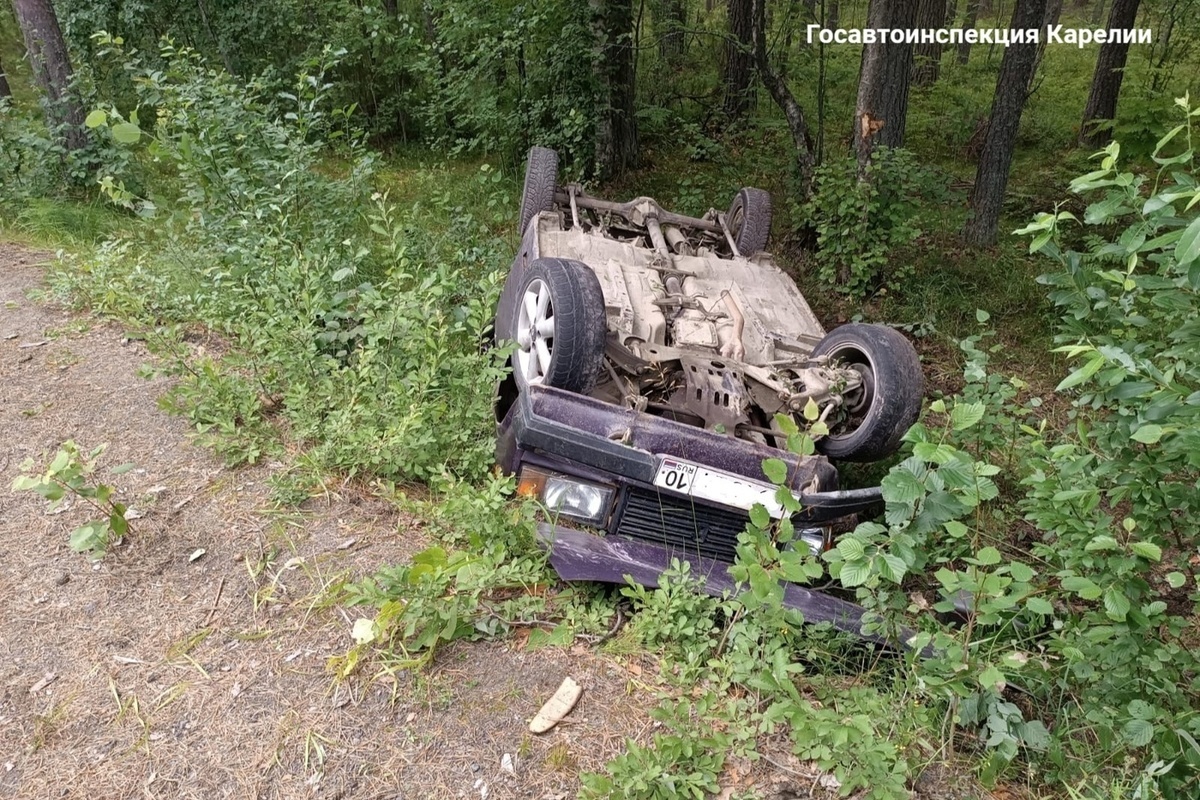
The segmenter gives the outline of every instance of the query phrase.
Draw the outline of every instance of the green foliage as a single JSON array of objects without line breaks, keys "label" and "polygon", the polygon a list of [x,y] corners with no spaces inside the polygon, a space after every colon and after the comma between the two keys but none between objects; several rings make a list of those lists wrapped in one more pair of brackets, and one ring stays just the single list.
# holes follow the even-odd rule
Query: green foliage
[{"label": "green foliage", "polygon": [[856,158],[846,157],[827,161],[815,170],[813,191],[800,211],[801,219],[816,232],[818,274],[823,281],[850,295],[862,296],[882,286],[894,286],[912,277],[910,268],[892,263],[891,256],[894,250],[915,240],[922,233],[916,222],[920,201],[935,201],[945,196],[945,187],[933,173],[922,167],[910,150],[881,148],[874,155],[863,180],[858,179]]},{"label": "green foliage", "polygon": [[631,623],[631,631],[645,647],[656,651],[668,645],[676,655],[705,654],[715,646],[714,633],[716,629],[714,619],[718,601],[697,590],[696,579],[690,574],[690,563],[673,560],[670,569],[662,574],[659,587],[651,590],[634,583],[622,589],[622,594],[631,600],[637,615]]},{"label": "green foliage", "polygon": [[[66,37],[84,60],[86,77],[99,93],[123,108],[139,93],[136,77],[102,63],[104,44],[90,38],[95,31],[112,31],[132,47],[152,53],[146,64],[154,71],[170,71],[172,57],[156,52],[160,36],[187,43],[223,66],[219,71],[235,80],[257,75],[272,88],[265,101],[283,110],[288,98],[273,99],[278,76],[295,74],[327,50],[343,54],[328,74],[338,103],[354,109],[355,117],[374,133],[393,140],[430,143],[446,151],[496,154],[514,166],[533,143],[558,148],[567,162],[586,172],[591,166],[595,122],[600,110],[594,75],[593,6],[559,1],[533,4],[476,0],[429,0],[425,2],[359,3],[337,0],[301,4],[293,0],[265,0],[250,7],[220,0],[182,8],[137,0],[66,0],[61,11]],[[116,136],[132,137],[132,127],[113,129]]]},{"label": "green foliage", "polygon": [[715,728],[711,716],[721,704],[715,692],[708,692],[692,702],[685,700],[665,701],[651,713],[657,721],[667,726],[669,733],[655,733],[651,746],[644,746],[632,740],[626,741],[626,752],[607,764],[607,774],[586,774],[581,777],[582,790],[579,797],[592,799],[605,798],[640,800],[674,800],[688,798],[699,800],[711,796],[720,790],[718,779],[724,767],[726,753],[734,737]]},{"label": "green foliage", "polygon": [[[1082,697],[1078,708],[1065,710],[1060,724],[1087,729],[1107,752],[1142,751],[1147,762],[1170,764],[1154,781],[1168,797],[1192,795],[1200,753],[1194,742],[1200,730],[1193,677],[1199,668],[1192,648],[1179,640],[1190,627],[1196,596],[1189,555],[1196,545],[1194,534],[1182,520],[1194,518],[1200,506],[1196,397],[1200,395],[1200,355],[1196,335],[1200,281],[1200,200],[1192,142],[1193,125],[1200,113],[1184,97],[1176,102],[1185,119],[1159,140],[1152,157],[1158,168],[1152,176],[1120,169],[1120,146],[1113,142],[1101,155],[1100,168],[1073,181],[1071,190],[1091,197],[1081,222],[1067,211],[1041,215],[1021,233],[1033,234],[1032,248],[1054,260],[1057,270],[1044,277],[1063,316],[1060,350],[1080,363],[1058,386],[1079,391],[1073,414],[1075,425],[1057,436],[1042,433],[1032,439],[1024,512],[1047,536],[1032,549],[1054,571],[1066,601],[1081,609],[1049,636],[1045,648],[1066,666],[1056,680]],[[1098,232],[1082,238],[1087,249],[1076,249],[1065,242],[1069,222]],[[1069,744],[1051,754],[1061,766],[1078,751],[1079,745]]]},{"label": "green foliage", "polygon": [[[12,491],[32,491],[49,501],[52,510],[68,504],[71,498],[83,501],[101,515],[77,528],[70,534],[69,545],[75,552],[89,553],[93,559],[101,559],[110,547],[119,544],[130,528],[126,517],[127,505],[114,500],[115,489],[110,485],[92,482],[91,477],[107,444],[101,444],[85,455],[72,440],[65,441],[42,474],[33,473],[35,465],[31,458],[21,464],[22,473],[14,480]],[[132,468],[133,464],[125,464],[112,469],[113,474],[120,474]]]},{"label": "green foliage", "polygon": [[557,2],[529,4],[472,0],[437,0],[424,11],[436,21],[436,41],[423,43],[416,70],[431,89],[420,109],[421,121],[431,140],[452,152],[498,152],[513,164],[520,164],[529,145],[536,144],[558,149],[565,162],[586,173],[591,168],[594,128],[599,112],[594,63],[597,58],[592,29],[595,7],[584,4]]},{"label": "green foliage", "polygon": [[[60,285],[94,308],[140,322],[181,379],[166,406],[188,416],[200,434],[222,440],[230,462],[254,461],[269,449],[271,415],[280,413],[322,467],[394,478],[433,478],[447,468],[461,475],[479,475],[491,461],[491,388],[501,375],[502,357],[480,350],[499,290],[505,247],[468,212],[456,208],[443,236],[430,230],[428,202],[403,213],[370,185],[375,160],[348,125],[346,111],[329,108],[331,86],[324,77],[338,62],[338,54],[328,52],[282,96],[288,110],[279,114],[265,96],[266,82],[240,84],[190,51],[167,43],[158,54],[170,70],[154,70],[132,55],[126,67],[143,102],[143,117],[111,107],[93,112],[91,123],[114,138],[122,126],[138,125],[131,176],[105,175],[100,184],[112,199],[150,222],[64,265],[58,276]],[[179,343],[187,325],[198,322],[239,343],[238,352],[216,359]],[[344,165],[329,174],[321,151],[332,144],[341,148]],[[494,192],[491,173],[478,173],[485,198]],[[99,35],[97,42],[120,54],[116,40]]]},{"label": "green foliage", "polygon": [[409,669],[427,664],[440,645],[453,641],[493,636],[508,629],[512,622],[541,607],[539,599],[520,590],[545,581],[545,558],[533,542],[534,506],[530,503],[512,507],[513,479],[496,477],[480,488],[452,481],[442,486],[440,495],[423,507],[443,533],[440,543],[413,556],[410,563],[384,568],[373,576],[345,587],[347,603],[377,607],[374,618],[362,618],[355,624],[353,634],[357,644],[348,653],[330,661],[335,672],[344,678],[357,668],[362,657],[375,648],[387,669]]},{"label": "green foliage", "polygon": [[33,198],[45,196],[57,189],[62,179],[56,167],[60,153],[57,144],[44,133],[44,125],[30,115],[14,108],[10,98],[0,98],[0,176],[4,177],[0,185],[0,209],[6,217],[17,214],[22,205]]}]

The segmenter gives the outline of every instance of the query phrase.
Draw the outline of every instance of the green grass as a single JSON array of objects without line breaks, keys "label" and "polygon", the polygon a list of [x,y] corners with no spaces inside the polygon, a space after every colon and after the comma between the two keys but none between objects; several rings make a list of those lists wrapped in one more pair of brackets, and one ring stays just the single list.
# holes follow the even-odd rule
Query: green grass
[{"label": "green grass", "polygon": [[14,219],[0,222],[0,231],[5,237],[36,246],[52,247],[65,246],[76,248],[96,245],[116,232],[128,222],[128,217],[97,198],[90,201],[37,199],[30,202],[16,214]]}]

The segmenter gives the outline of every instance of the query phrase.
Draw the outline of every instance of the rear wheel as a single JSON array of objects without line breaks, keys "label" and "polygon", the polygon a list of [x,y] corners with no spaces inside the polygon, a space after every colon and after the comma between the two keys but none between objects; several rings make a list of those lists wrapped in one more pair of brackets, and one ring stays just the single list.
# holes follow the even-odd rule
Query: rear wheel
[{"label": "rear wheel", "polygon": [[923,396],[924,382],[917,353],[907,339],[893,328],[871,324],[849,324],[836,328],[820,341],[812,353],[813,357],[828,356],[831,364],[855,370],[862,377],[860,386],[844,394],[842,407],[834,411],[829,420],[830,434],[817,442],[817,449],[831,458],[850,461],[874,461],[890,455],[898,449],[902,437],[918,418]]},{"label": "rear wheel", "polygon": [[512,357],[513,374],[519,388],[535,385],[549,386],[579,393],[588,393],[594,387],[603,364],[606,329],[603,292],[595,273],[581,262],[566,259],[542,258],[530,263],[518,297],[518,306],[512,338],[518,346]]},{"label": "rear wheel", "polygon": [[746,186],[739,191],[732,202],[726,217],[726,223],[740,255],[747,257],[766,248],[772,220],[772,207],[770,194],[763,190]]},{"label": "rear wheel", "polygon": [[556,150],[539,147],[531,147],[528,154],[520,212],[520,234],[523,236],[530,221],[539,214],[552,209],[558,174],[558,156]]}]

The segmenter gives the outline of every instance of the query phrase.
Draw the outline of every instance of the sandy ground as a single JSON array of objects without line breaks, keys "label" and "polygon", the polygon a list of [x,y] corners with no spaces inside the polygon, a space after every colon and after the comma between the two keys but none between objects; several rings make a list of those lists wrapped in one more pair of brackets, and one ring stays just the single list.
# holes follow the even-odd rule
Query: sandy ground
[{"label": "sandy ground", "polygon": [[[444,651],[424,674],[335,682],[325,662],[349,648],[352,613],[323,601],[328,587],[398,561],[427,545],[415,520],[402,517],[390,503],[345,488],[288,513],[272,508],[266,479],[280,463],[231,471],[188,439],[186,422],[157,410],[166,382],[136,376],[149,355],[115,326],[30,299],[48,254],[0,247],[0,798],[219,798],[564,797],[576,793],[578,771],[598,768],[619,750],[625,735],[646,733],[648,698],[633,691],[624,669],[583,649],[521,651],[514,641],[464,644]],[[42,465],[67,438],[87,449],[108,442],[97,480],[117,487],[120,498],[142,513],[122,545],[96,565],[67,547],[68,532],[88,518],[81,503],[54,514],[40,497],[9,491],[26,457]],[[527,722],[568,673],[587,689],[569,723],[540,738],[528,734]],[[136,468],[116,476],[108,468],[128,462]],[[507,752],[514,770],[501,769]]]}]

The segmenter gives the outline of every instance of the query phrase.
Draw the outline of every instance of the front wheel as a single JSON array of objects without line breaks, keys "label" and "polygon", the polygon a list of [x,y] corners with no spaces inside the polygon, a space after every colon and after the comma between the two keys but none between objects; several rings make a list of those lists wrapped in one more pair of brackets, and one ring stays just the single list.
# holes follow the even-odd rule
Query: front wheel
[{"label": "front wheel", "polygon": [[919,416],[924,388],[924,381],[917,354],[909,341],[895,329],[880,325],[855,323],[838,327],[821,340],[812,352],[812,357],[827,356],[831,365],[844,367],[858,372],[862,379],[859,387],[844,393],[842,405],[829,416],[830,434],[817,441],[817,449],[831,458],[849,461],[874,461],[889,456],[898,449],[901,439]]},{"label": "front wheel", "polygon": [[520,390],[532,385],[543,385],[585,394],[594,387],[603,365],[606,330],[604,298],[598,278],[590,268],[578,261],[554,258],[540,258],[529,264],[519,295],[515,324],[511,339],[518,345],[512,357],[513,374]]}]

